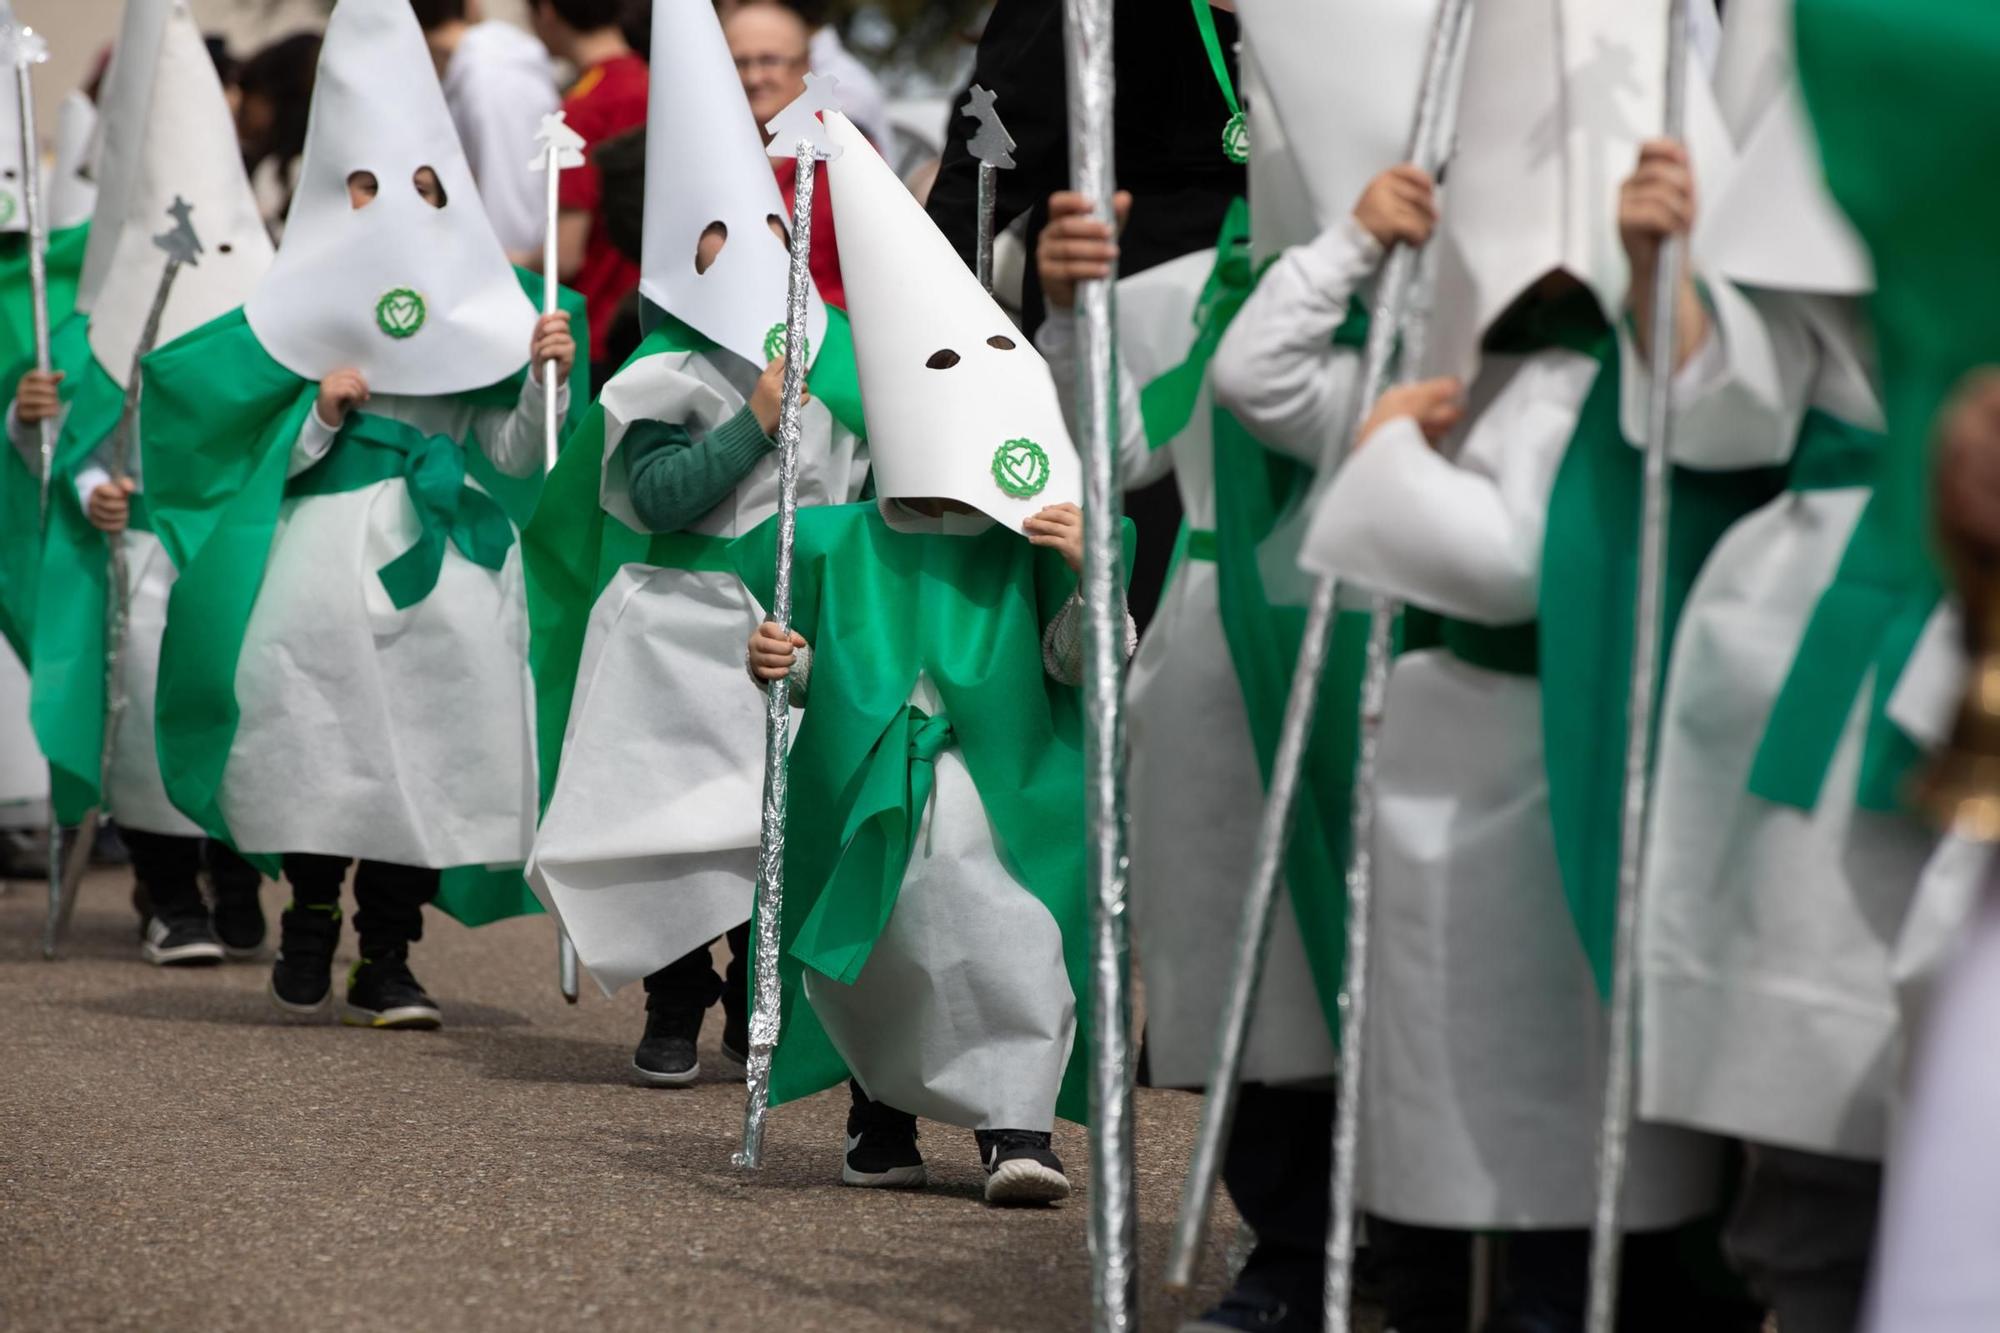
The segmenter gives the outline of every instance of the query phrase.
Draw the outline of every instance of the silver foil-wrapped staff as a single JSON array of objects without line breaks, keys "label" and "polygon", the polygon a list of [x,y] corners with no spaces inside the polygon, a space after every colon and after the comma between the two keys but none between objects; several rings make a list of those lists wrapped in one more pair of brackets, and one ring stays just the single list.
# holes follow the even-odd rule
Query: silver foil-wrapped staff
[{"label": "silver foil-wrapped staff", "polygon": [[998,171],[1016,167],[1012,154],[1016,144],[1000,119],[996,107],[997,95],[977,83],[968,88],[968,102],[958,110],[977,121],[975,132],[968,142],[970,153],[979,163],[977,184],[976,275],[990,296],[994,289],[995,226],[997,209]]}]

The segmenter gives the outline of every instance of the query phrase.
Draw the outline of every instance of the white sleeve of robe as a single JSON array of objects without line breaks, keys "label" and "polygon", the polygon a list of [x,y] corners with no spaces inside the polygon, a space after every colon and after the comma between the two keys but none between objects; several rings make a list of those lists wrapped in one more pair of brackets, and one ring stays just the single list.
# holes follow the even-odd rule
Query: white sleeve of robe
[{"label": "white sleeve of robe", "polygon": [[[1172,468],[1172,454],[1167,448],[1152,449],[1146,437],[1137,383],[1121,355],[1114,369],[1118,395],[1119,453],[1119,480],[1124,489],[1135,490],[1162,479]],[[1034,342],[1049,366],[1064,416],[1074,437],[1081,438],[1087,430],[1078,413],[1076,378],[1077,343],[1074,311],[1050,308]]]},{"label": "white sleeve of robe", "polygon": [[1351,419],[1361,374],[1361,358],[1351,349],[1333,346],[1331,337],[1347,317],[1354,290],[1380,263],[1383,247],[1350,215],[1308,244],[1287,249],[1272,265],[1230,325],[1212,363],[1212,387],[1218,402],[1270,448],[1317,467]]},{"label": "white sleeve of robe", "polygon": [[[1670,447],[1674,463],[1702,470],[1735,470],[1783,464],[1792,454],[1820,363],[1819,350],[1801,305],[1783,293],[1745,292],[1727,281],[1710,278],[1703,283],[1712,328],[1695,355],[1676,375],[1674,427]],[[1628,321],[1621,321],[1618,333],[1621,362],[1621,420],[1626,439],[1641,448],[1648,438],[1648,401],[1651,383],[1647,359],[1639,355]]]},{"label": "white sleeve of robe", "polygon": [[[9,440],[22,458],[31,475],[39,477],[41,472],[40,432],[38,427],[21,421],[17,412],[18,402],[8,407],[6,415],[6,431]],[[59,436],[69,411],[68,404],[59,407],[58,415],[53,419],[52,430]]]},{"label": "white sleeve of robe", "polygon": [[[513,409],[488,409],[475,413],[473,435],[492,463],[504,475],[521,478],[532,474],[544,463],[546,448],[543,410],[544,394],[540,366],[532,366],[525,378],[519,399]],[[558,385],[557,408],[559,420],[567,413],[569,389],[566,378]]]},{"label": "white sleeve of robe", "polygon": [[1301,565],[1455,618],[1488,625],[1514,625],[1537,615],[1543,537],[1550,491],[1597,369],[1589,357],[1555,350],[1526,359],[1468,428],[1456,462],[1431,447],[1411,417],[1393,419],[1360,444],[1324,491],[1301,553]]}]

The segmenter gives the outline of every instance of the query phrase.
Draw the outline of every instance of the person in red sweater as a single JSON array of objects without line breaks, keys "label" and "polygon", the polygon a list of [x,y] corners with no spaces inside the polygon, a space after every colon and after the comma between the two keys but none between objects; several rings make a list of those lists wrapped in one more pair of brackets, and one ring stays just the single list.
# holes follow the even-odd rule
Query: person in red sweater
[{"label": "person in red sweater", "polygon": [[[600,142],[645,125],[649,78],[646,62],[630,48],[619,24],[621,0],[530,0],[534,29],[552,55],[578,68],[579,76],[562,99],[568,125],[585,140],[586,164],[564,172],[559,187],[558,264],[560,280],[582,294],[587,301],[592,350],[610,346],[609,330],[621,304],[638,288],[640,266],[613,245],[602,207],[602,181],[594,156]],[[593,359],[593,389],[617,367]]]},{"label": "person in red sweater", "polygon": [[[805,92],[805,76],[810,67],[810,29],[796,11],[774,0],[751,0],[728,11],[723,30],[760,132],[780,110]],[[835,236],[832,206],[824,162],[816,167],[813,201],[810,266],[813,279],[824,302],[846,308]],[[772,160],[788,209],[793,205],[796,162],[788,158]]]}]

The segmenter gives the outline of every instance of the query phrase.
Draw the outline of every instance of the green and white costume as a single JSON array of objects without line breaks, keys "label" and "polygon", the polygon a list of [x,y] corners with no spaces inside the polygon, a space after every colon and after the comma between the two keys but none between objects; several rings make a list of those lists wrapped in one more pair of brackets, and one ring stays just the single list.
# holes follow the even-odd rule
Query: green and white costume
[{"label": "green and white costume", "polygon": [[[1680,397],[1673,439],[1677,462],[1704,469],[1786,466],[1787,492],[1733,527],[1710,557],[1683,615],[1663,707],[1642,939],[1642,1060],[1639,1109],[1646,1117],[1815,1153],[1874,1160],[1885,1152],[1900,1026],[1891,962],[1904,914],[1936,835],[1898,807],[1916,746],[1888,714],[1894,689],[1938,598],[1935,584],[1894,580],[1878,549],[1888,535],[1872,486],[1885,440],[1857,298],[1873,287],[1867,258],[1821,182],[1817,150],[1791,71],[1790,5],[1731,6],[1718,91],[1744,145],[1739,173],[1703,219],[1698,244],[1722,278],[1707,294],[1734,373]],[[1644,439],[1644,376],[1627,377],[1626,433]]]},{"label": "green and white costume", "polygon": [[[439,905],[472,923],[536,907],[516,874],[481,882],[479,868],[519,866],[531,844],[536,786],[525,603],[515,532],[533,505],[543,458],[543,386],[526,365],[541,282],[510,269],[482,209],[411,10],[395,0],[342,0],[328,23],[299,189],[276,262],[246,303],[147,360],[145,449],[157,523],[183,574],[174,591],[160,674],[160,752],[169,792],[182,811],[247,854],[322,853],[449,870]],[[316,381],[346,367],[359,368],[371,392],[337,432],[316,416]],[[349,206],[346,178],[360,169],[375,174],[380,193],[363,208]],[[441,207],[423,201],[412,180],[420,166],[433,169],[446,195]],[[199,365],[230,367],[231,380],[202,386]]]},{"label": "green and white costume", "polygon": [[[663,3],[656,12],[648,137],[645,296],[665,312],[662,324],[610,382],[580,429],[567,462],[528,541],[544,753],[560,753],[528,877],[575,941],[581,961],[608,990],[648,975],[749,919],[756,870],[764,760],[762,704],[741,686],[744,644],[765,615],[721,553],[728,540],[748,533],[777,511],[778,457],[746,406],[785,315],[789,252],[765,222],[785,210],[717,20],[709,6]],[[846,317],[809,300],[809,400],[802,409],[799,504],[843,504],[859,496],[867,471]],[[745,433],[754,459],[734,489],[683,530],[654,537],[630,500],[631,432],[677,431],[679,449]],[[704,272],[691,261],[704,230],[718,221],[727,229],[722,252]],[[587,490],[565,473],[587,465],[599,483]]]},{"label": "green and white costume", "polygon": [[[1388,423],[1355,450],[1320,499],[1304,549],[1305,565],[1407,601],[1405,651],[1392,668],[1379,752],[1369,1076],[1362,1091],[1362,1197],[1368,1209],[1403,1222],[1458,1228],[1571,1228],[1589,1225],[1608,1025],[1558,845],[1545,728],[1546,639],[1533,623],[1576,570],[1546,568],[1543,546],[1561,497],[1560,476],[1607,422],[1616,437],[1616,381],[1601,376],[1609,313],[1623,306],[1625,267],[1613,224],[1616,182],[1631,170],[1643,126],[1657,123],[1666,7],[1593,0],[1486,0],[1475,9],[1449,194],[1434,245],[1439,277],[1428,374],[1459,373],[1469,382],[1467,422],[1435,449],[1408,418]],[[1705,1212],[1716,1196],[1716,1157],[1703,1137],[1680,1130],[1641,1125],[1633,1134],[1623,1223],[1636,1230],[1672,1226]],[[1549,271],[1576,277],[1574,319],[1560,306],[1501,319]],[[1690,97],[1698,163],[1713,108]],[[1598,77],[1610,66],[1627,72],[1614,90]]]}]

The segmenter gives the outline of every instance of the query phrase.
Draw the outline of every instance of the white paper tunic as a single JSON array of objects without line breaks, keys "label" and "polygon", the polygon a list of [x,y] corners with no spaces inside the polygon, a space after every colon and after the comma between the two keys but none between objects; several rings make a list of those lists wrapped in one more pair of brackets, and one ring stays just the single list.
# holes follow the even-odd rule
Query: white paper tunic
[{"label": "white paper tunic", "polygon": [[[1392,670],[1379,750],[1373,982],[1362,1112],[1362,1196],[1368,1209],[1405,1222],[1457,1228],[1587,1227],[1593,1214],[1596,1142],[1609,1024],[1564,900],[1551,832],[1537,680],[1478,668],[1441,649],[1405,654]],[[1526,358],[1489,356],[1472,389],[1455,465],[1428,444],[1410,419],[1392,421],[1357,449],[1325,493],[1305,555],[1312,566],[1449,616],[1498,627],[1534,618],[1549,493],[1597,367],[1589,357],[1556,349]],[[1640,1125],[1633,1132],[1623,1219],[1635,1231],[1676,1225],[1708,1209],[1718,1184],[1713,1143],[1686,1130]]]},{"label": "white paper tunic", "polygon": [[[764,765],[765,710],[757,694],[744,688],[744,647],[765,613],[735,574],[631,565],[619,569],[593,606],[577,676],[557,783],[538,833],[528,879],[569,932],[581,960],[607,993],[655,971],[749,919],[755,879]],[[626,459],[619,446],[631,421],[674,420],[699,437],[740,411],[755,380],[749,365],[727,354],[667,353],[633,364],[606,385],[603,501],[613,521],[644,531],[627,498]],[[820,402],[809,401],[804,411],[798,503],[846,503],[858,494],[867,470],[863,448]],[[777,455],[762,458],[731,495],[694,525],[699,534],[723,538],[746,534],[777,511]]]},{"label": "white paper tunic", "polygon": [[[412,546],[421,531],[403,480],[392,479],[349,492],[287,499],[280,512],[262,587],[250,618],[234,684],[241,714],[219,800],[230,829],[244,853],[312,852],[434,868],[520,864],[530,850],[537,799],[525,603],[518,543],[497,573],[470,562],[448,542],[437,586],[420,603],[397,611],[382,586],[377,571]],[[503,474],[531,474],[542,458],[542,389],[530,375],[514,409],[475,409],[451,397],[372,396],[362,410],[481,446]],[[329,448],[333,435],[310,413],[294,452],[293,472],[301,471]]]},{"label": "white paper tunic", "polygon": [[[1049,1131],[1053,1127],[1057,1097],[1075,1038],[1077,1005],[1064,964],[1061,929],[1054,917],[1007,866],[964,758],[953,745],[934,760],[935,783],[895,905],[859,976],[850,987],[807,969],[804,993],[839,1054],[870,1097],[912,1114],[968,1128]],[[922,516],[895,501],[882,502],[883,519],[899,531],[973,536],[993,526],[982,514]],[[921,673],[908,702],[934,717],[942,703],[927,673]]]},{"label": "white paper tunic", "polygon": [[[1787,492],[1733,526],[1713,551],[1684,608],[1664,695],[1640,945],[1641,1058],[1640,1113],[1650,1119],[1831,1155],[1877,1160],[1884,1151],[1899,1018],[1891,957],[1919,872],[1937,839],[1914,819],[1857,810],[1854,797],[1873,682],[1862,686],[1814,811],[1756,798],[1745,785],[1771,712],[1820,596],[1831,581],[1870,492],[1858,487]],[[1808,405],[1858,426],[1880,429],[1880,415],[1865,371],[1815,330],[1849,318],[1835,299],[1742,293],[1714,282],[1708,292],[1730,371],[1682,400],[1672,444],[1679,463],[1709,469],[1767,466],[1789,458]],[[1626,436],[1643,442],[1646,376],[1637,370],[1624,379]]]},{"label": "white paper tunic", "polygon": [[0,828],[37,827],[46,821],[49,790],[47,765],[39,750],[29,719],[30,682],[27,672],[10,647],[0,643]]}]

